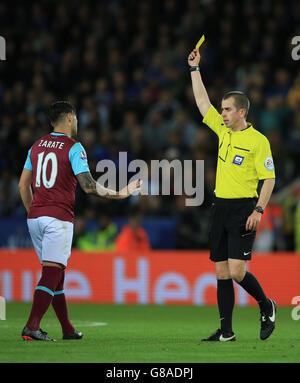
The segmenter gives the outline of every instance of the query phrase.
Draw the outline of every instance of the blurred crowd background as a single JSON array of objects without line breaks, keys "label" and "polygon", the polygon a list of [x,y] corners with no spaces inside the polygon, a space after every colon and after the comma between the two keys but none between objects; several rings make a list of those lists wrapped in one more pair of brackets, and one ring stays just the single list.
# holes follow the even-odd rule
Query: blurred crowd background
[{"label": "blurred crowd background", "polygon": [[128,152],[128,161],[141,158],[148,163],[153,159],[205,160],[205,202],[199,207],[185,207],[185,196],[138,196],[119,202],[87,196],[78,188],[76,195],[76,218],[74,238],[74,247],[86,249],[120,249],[130,242],[140,249],[164,247],[164,241],[151,241],[153,230],[161,232],[169,225],[170,247],[180,249],[208,249],[209,210],[214,188],[217,152],[217,137],[204,125],[194,100],[186,57],[204,32],[206,37],[201,53],[202,76],[212,103],[219,109],[223,92],[235,89],[245,91],[249,96],[251,104],[248,120],[270,140],[276,171],[276,185],[272,199],[263,217],[256,242],[256,250],[300,250],[300,212],[298,179],[300,172],[300,62],[292,59],[292,37],[300,34],[300,2],[296,0],[245,0],[241,1],[187,0],[138,1],[130,0],[78,0],[66,1],[40,0],[35,2],[27,1],[0,1],[0,34],[6,38],[6,61],[0,61],[0,213],[2,229],[13,220],[21,219],[25,222],[25,212],[19,197],[17,185],[28,151],[34,141],[51,130],[45,112],[50,103],[56,100],[68,100],[77,108],[79,132],[78,139],[86,149],[92,174],[97,180],[96,165],[101,159],[111,159],[118,165],[119,151]]}]

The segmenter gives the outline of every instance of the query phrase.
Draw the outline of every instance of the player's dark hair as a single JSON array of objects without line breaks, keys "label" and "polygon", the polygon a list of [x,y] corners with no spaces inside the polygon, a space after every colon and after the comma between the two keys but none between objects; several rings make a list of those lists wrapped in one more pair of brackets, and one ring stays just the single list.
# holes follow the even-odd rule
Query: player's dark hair
[{"label": "player's dark hair", "polygon": [[65,116],[65,115],[69,113],[76,114],[76,111],[72,104],[66,101],[57,101],[53,103],[52,103],[48,109],[48,117],[50,121],[51,125],[55,125],[61,121]]},{"label": "player's dark hair", "polygon": [[246,113],[245,117],[246,119],[250,106],[250,102],[248,98],[243,92],[237,91],[229,91],[231,92],[227,92],[223,97],[223,100],[225,100],[231,97],[235,98],[234,99],[234,103],[237,110],[244,109],[246,109]]}]

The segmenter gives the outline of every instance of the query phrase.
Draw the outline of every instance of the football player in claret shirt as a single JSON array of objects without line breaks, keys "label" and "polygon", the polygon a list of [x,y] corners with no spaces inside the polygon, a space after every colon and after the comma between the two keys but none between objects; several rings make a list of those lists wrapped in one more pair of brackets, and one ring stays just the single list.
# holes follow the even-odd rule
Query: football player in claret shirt
[{"label": "football player in claret shirt", "polygon": [[86,193],[112,199],[124,199],[140,188],[140,181],[134,181],[118,192],[105,188],[94,180],[89,170],[86,152],[81,144],[74,139],[77,133],[77,122],[76,111],[70,103],[63,101],[57,101],[50,106],[48,115],[53,131],[35,142],[29,151],[19,183],[19,189],[22,200],[28,213],[27,220],[29,230],[35,250],[42,266],[42,274],[35,291],[30,316],[22,332],[22,339],[27,340],[36,340],[53,341],[40,327],[40,322],[51,303],[62,327],[63,339],[82,339],[82,333],[75,330],[69,319],[64,287],[65,270],[70,256],[73,233],[75,190],[78,182]]}]

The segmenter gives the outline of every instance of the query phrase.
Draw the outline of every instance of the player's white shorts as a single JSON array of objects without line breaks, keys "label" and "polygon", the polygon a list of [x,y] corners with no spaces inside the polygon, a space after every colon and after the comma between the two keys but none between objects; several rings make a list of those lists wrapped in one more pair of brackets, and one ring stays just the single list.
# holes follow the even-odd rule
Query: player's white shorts
[{"label": "player's white shorts", "polygon": [[71,254],[72,241],[73,235],[73,223],[67,221],[63,221],[56,218],[45,216],[42,217],[27,219],[28,228],[36,252],[40,260],[41,264],[45,261],[48,261],[62,264],[67,267],[68,260]]}]

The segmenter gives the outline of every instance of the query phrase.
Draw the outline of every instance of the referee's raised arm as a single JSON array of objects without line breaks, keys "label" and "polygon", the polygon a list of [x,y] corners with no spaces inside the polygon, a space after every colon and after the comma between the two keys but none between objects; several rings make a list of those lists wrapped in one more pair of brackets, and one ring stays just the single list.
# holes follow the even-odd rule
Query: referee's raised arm
[{"label": "referee's raised arm", "polygon": [[204,118],[207,113],[211,105],[209,98],[201,77],[199,64],[200,62],[200,56],[199,49],[194,49],[188,57],[188,63],[190,67],[193,91],[196,103],[201,114]]}]

